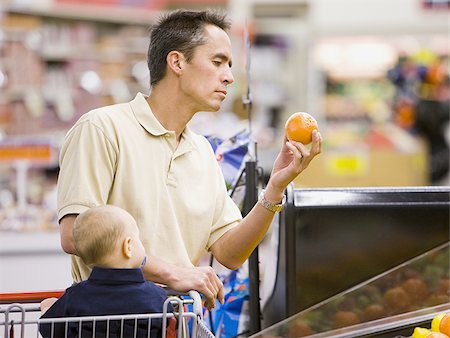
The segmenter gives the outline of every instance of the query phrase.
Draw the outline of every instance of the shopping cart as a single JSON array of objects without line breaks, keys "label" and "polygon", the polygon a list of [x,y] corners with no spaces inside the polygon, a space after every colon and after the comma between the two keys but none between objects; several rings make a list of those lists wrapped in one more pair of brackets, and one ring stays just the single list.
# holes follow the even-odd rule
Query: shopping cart
[{"label": "shopping cart", "polygon": [[[72,337],[74,327],[78,337],[85,337],[96,338],[100,337],[129,338],[151,337],[150,332],[151,324],[157,322],[162,324],[162,338],[170,337],[185,338],[215,338],[203,321],[203,311],[201,298],[198,292],[193,291],[180,295],[171,296],[165,301],[162,313],[124,315],[90,316],[40,319],[40,311],[39,304],[43,299],[51,297],[58,297],[62,295],[62,291],[49,292],[12,293],[0,294],[0,338],[22,338],[41,337],[40,328],[45,327],[51,338],[59,338]],[[63,328],[64,335],[55,334],[55,327]],[[174,312],[167,311],[170,302],[173,306]],[[141,329],[146,327],[146,333]],[[89,335],[85,336],[87,331]]]}]

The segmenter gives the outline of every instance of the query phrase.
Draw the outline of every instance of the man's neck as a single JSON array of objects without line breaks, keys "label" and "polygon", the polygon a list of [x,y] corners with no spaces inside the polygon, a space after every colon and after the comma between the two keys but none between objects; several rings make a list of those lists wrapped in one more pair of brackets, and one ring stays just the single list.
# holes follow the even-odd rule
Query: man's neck
[{"label": "man's neck", "polygon": [[163,88],[164,84],[161,84],[154,88],[147,99],[147,101],[154,115],[164,128],[171,131],[175,131],[178,141],[179,141],[182,133],[188,123],[196,112],[186,105],[180,97],[177,97],[176,93],[167,88]]}]

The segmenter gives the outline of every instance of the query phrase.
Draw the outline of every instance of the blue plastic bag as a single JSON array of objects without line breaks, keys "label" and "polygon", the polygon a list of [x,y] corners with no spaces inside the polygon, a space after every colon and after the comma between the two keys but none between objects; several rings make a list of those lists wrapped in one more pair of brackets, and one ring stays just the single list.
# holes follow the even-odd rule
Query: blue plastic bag
[{"label": "blue plastic bag", "polygon": [[224,285],[224,303],[223,305],[216,301],[216,306],[212,311],[205,310],[204,319],[210,330],[215,333],[215,336],[219,338],[228,338],[237,336],[244,333],[247,329],[249,320],[248,313],[249,289],[248,282],[248,273],[245,273],[246,269],[238,269],[220,277]]},{"label": "blue plastic bag", "polygon": [[249,134],[247,131],[243,131],[225,140],[212,136],[208,136],[206,137],[210,143],[215,153],[218,162],[224,176],[227,187],[230,190],[236,184],[241,172],[245,166],[245,161],[248,155],[250,141]]}]

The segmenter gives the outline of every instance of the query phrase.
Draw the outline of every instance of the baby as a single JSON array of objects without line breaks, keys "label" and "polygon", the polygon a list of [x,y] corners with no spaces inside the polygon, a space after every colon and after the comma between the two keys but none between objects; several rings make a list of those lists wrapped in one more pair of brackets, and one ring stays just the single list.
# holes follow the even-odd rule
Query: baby
[{"label": "baby", "polygon": [[[146,260],[145,250],[139,236],[139,230],[133,217],[127,211],[115,206],[107,205],[92,208],[80,214],[76,219],[73,230],[73,235],[77,252],[86,264],[93,268],[91,274],[87,280],[68,288],[59,299],[46,299],[41,304],[42,318],[135,314],[156,313],[163,313],[163,304],[167,297],[165,289],[145,280],[142,270]],[[50,324],[41,324],[40,331],[43,337],[55,337],[65,336],[65,328],[63,323],[55,325],[53,336],[51,336]],[[151,324],[151,337],[161,337],[162,324],[160,319],[152,319]],[[114,338],[117,329],[117,336],[121,336],[120,321],[110,321],[109,326],[109,335]],[[138,320],[138,335],[147,337],[148,325],[148,320]],[[130,320],[124,327],[123,337],[134,337],[134,320]],[[105,336],[107,323],[96,322],[95,329],[95,337]],[[68,325],[68,337],[78,336],[78,323]],[[83,324],[82,331],[82,336],[92,336],[93,329],[91,321],[90,325]],[[169,311],[173,310],[169,304]]]}]

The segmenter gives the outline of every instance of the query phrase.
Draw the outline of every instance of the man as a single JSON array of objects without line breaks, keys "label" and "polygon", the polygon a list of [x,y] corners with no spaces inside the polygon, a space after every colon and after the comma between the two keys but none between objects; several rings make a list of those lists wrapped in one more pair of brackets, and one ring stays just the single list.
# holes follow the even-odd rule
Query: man
[{"label": "man", "polygon": [[309,163],[321,150],[321,135],[315,131],[310,151],[301,143],[286,140],[275,162],[264,195],[247,216],[243,220],[240,212],[227,194],[224,180],[211,148],[205,138],[192,132],[186,125],[198,111],[218,111],[227,93],[227,86],[234,81],[231,71],[232,60],[230,39],[225,31],[230,27],[224,15],[209,11],[197,12],[180,10],[167,15],[155,26],[151,34],[148,59],[152,89],[148,97],[139,93],[131,102],[97,109],[85,114],[68,133],[60,155],[60,173],[58,187],[58,215],[60,222],[62,248],[72,255],[72,271],[75,282],[86,279],[90,271],[76,254],[72,233],[73,222],[78,214],[93,206],[111,204],[121,207],[133,215],[140,229],[140,234],[149,259],[143,270],[147,279],[180,291],[194,289],[204,294],[209,308],[214,307],[216,298],[223,303],[223,286],[211,267],[196,267],[205,250],[210,251],[220,263],[231,269],[236,269],[245,261],[267,232],[279,203],[283,200],[285,188]]}]

